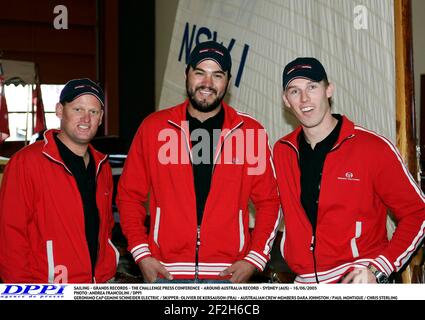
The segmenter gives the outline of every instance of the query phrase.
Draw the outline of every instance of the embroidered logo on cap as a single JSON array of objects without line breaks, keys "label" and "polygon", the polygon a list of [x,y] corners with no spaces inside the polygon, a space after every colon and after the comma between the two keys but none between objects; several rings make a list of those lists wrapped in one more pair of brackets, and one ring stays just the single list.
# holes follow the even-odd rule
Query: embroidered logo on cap
[{"label": "embroidered logo on cap", "polygon": [[312,66],[310,65],[297,65],[295,66],[287,72],[288,75],[294,71],[296,70],[303,69],[312,69]]}]

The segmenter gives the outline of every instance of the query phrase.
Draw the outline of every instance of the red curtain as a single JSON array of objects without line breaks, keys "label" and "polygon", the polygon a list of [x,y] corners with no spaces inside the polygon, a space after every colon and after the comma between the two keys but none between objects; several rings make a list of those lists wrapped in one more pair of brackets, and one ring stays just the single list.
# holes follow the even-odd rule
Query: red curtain
[{"label": "red curtain", "polygon": [[40,84],[36,84],[33,88],[32,95],[32,106],[35,118],[33,131],[33,135],[42,133],[42,132],[46,130],[46,123],[45,118],[44,107],[42,97]]}]

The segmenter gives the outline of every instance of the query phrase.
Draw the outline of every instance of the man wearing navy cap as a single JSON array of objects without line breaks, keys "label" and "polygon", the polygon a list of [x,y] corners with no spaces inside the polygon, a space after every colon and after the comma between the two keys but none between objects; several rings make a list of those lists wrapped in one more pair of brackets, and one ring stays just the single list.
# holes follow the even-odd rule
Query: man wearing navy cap
[{"label": "man wearing navy cap", "polygon": [[[274,149],[274,157],[282,207],[285,219],[285,236],[281,245],[286,262],[297,275],[295,282],[304,284],[321,283],[386,283],[391,274],[400,270],[420,245],[425,233],[425,198],[406,168],[396,148],[385,138],[373,132],[356,125],[346,117],[331,112],[331,103],[334,87],[329,81],[323,65],[315,58],[301,57],[287,64],[283,72],[283,102],[301,124],[296,130],[276,142]],[[387,209],[390,209],[397,221],[397,227],[392,239],[388,240],[386,227]]]},{"label": "man wearing navy cap", "polygon": [[[270,152],[264,128],[253,118],[237,111],[223,101],[228,88],[231,75],[231,56],[226,47],[212,40],[198,44],[191,52],[186,69],[186,84],[187,100],[179,105],[154,113],[143,121],[134,139],[119,183],[117,199],[122,229],[128,240],[129,250],[138,264],[147,282],[247,282],[256,269],[263,270],[270,257],[270,252],[280,220],[276,181],[273,172]],[[256,220],[254,230],[250,231],[248,203],[251,199],[256,209]],[[147,203],[150,215],[150,228],[149,233],[144,226]],[[257,158],[248,160],[256,154]]]},{"label": "man wearing navy cap", "polygon": [[106,282],[114,277],[118,260],[118,254],[110,239],[113,225],[112,204],[113,185],[111,170],[106,156],[97,151],[89,144],[95,135],[102,120],[104,101],[103,91],[97,84],[88,79],[75,79],[68,82],[63,89],[56,107],[56,114],[60,120],[60,130],[49,130],[44,133],[44,141],[39,141],[17,152],[7,164],[0,192],[0,277],[4,282],[15,283],[81,283]]}]

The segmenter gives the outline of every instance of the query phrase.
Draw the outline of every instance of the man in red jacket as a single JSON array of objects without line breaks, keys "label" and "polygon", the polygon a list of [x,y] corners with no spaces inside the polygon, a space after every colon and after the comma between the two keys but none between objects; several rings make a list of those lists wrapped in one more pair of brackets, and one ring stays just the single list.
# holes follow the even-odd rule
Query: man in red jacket
[{"label": "man in red jacket", "polygon": [[[386,138],[354,124],[347,117],[331,113],[331,102],[334,86],[328,79],[322,64],[316,58],[297,58],[286,66],[283,72],[283,101],[301,124],[296,130],[279,140],[274,147],[274,159],[285,223],[285,233],[281,246],[283,255],[289,266],[297,274],[296,283],[386,283],[392,272],[399,271],[419,246],[424,238],[425,228],[425,211],[424,196],[405,166],[396,148]],[[397,221],[397,227],[392,239],[388,241],[386,227],[387,209],[391,210]]]},{"label": "man in red jacket", "polygon": [[56,106],[56,114],[60,120],[60,130],[47,130],[44,139],[26,147],[15,154],[7,164],[0,192],[0,277],[4,282],[15,283],[80,283],[105,282],[114,277],[119,256],[110,239],[113,225],[112,204],[112,192],[113,186],[111,170],[106,156],[95,150],[89,143],[95,135],[103,117],[104,95],[100,87],[89,79],[75,79],[68,82],[61,92],[60,101]]},{"label": "man in red jacket", "polygon": [[[223,101],[231,75],[231,59],[229,51],[223,46],[213,41],[207,41],[196,46],[190,56],[186,71],[186,86],[188,99],[179,105],[153,113],[143,121],[134,139],[119,183],[117,201],[123,231],[129,241],[129,249],[140,268],[147,282],[181,281],[186,282],[246,282],[256,269],[263,270],[270,257],[270,252],[280,219],[278,193],[266,134],[263,127],[253,118],[237,111]],[[256,210],[255,225],[252,233],[249,228],[249,199],[254,205]],[[144,226],[147,199],[149,198],[150,227],[149,234]]]}]

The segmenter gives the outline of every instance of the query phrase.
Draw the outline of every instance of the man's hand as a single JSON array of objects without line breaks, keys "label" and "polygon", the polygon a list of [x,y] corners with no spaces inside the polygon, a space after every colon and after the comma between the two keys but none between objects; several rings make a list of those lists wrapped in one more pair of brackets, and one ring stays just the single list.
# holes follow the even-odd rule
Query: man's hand
[{"label": "man's hand", "polygon": [[362,283],[360,284],[367,283],[375,283],[376,285],[376,278],[372,272],[367,268],[355,268],[355,269],[346,275],[340,283],[349,284]]},{"label": "man's hand", "polygon": [[138,265],[141,271],[146,282],[151,283],[155,281],[158,277],[158,274],[160,274],[169,280],[173,280],[172,276],[158,260],[152,257],[148,257],[143,259],[138,262]]},{"label": "man's hand", "polygon": [[244,283],[248,282],[248,281],[255,271],[256,268],[251,264],[248,262],[243,260],[239,260],[224,270],[220,273],[220,276],[224,277],[230,275],[232,275],[230,279],[231,283]]}]

